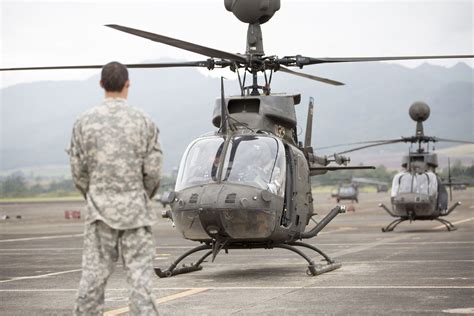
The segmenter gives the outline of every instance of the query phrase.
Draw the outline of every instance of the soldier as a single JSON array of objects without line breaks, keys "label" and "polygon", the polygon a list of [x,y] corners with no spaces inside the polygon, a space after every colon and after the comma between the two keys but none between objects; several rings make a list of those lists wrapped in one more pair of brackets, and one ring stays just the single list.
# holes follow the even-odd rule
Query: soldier
[{"label": "soldier", "polygon": [[87,212],[85,228],[81,279],[74,311],[74,315],[102,315],[104,304],[104,289],[118,259],[122,260],[130,289],[129,296],[130,315],[158,315],[156,303],[152,294],[151,281],[154,275],[152,263],[155,251],[151,227],[157,218],[151,207],[150,200],[159,188],[162,153],[158,137],[159,131],[149,117],[140,111],[128,105],[127,100],[129,84],[127,67],[117,62],[111,62],[102,68],[100,85],[105,91],[105,99],[102,104],[87,111],[81,115],[74,125],[69,153],[73,178],[76,186],[87,200]]}]

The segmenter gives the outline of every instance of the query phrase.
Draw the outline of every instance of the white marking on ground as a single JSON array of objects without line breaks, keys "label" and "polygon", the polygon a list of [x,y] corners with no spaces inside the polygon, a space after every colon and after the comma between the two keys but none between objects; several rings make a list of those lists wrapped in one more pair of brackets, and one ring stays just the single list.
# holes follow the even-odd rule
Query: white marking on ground
[{"label": "white marking on ground", "polygon": [[75,270],[70,270],[57,272],[44,274],[40,275],[31,276],[15,277],[11,279],[5,280],[0,280],[0,283],[6,283],[21,280],[35,279],[42,278],[47,278],[45,277],[60,275],[69,273],[78,272],[82,270],[83,269],[73,269]]},{"label": "white marking on ground", "polygon": [[74,250],[78,250],[82,251],[83,250],[82,246],[81,248],[10,248],[0,249],[0,252],[17,251],[42,251],[40,252],[49,251],[59,251]]},{"label": "white marking on ground", "polygon": [[64,235],[45,236],[39,237],[20,238],[16,239],[8,239],[0,240],[0,243],[8,242],[25,241],[41,240],[52,239],[66,238],[77,237],[83,237],[83,234],[81,233],[82,234]]},{"label": "white marking on ground", "polygon": [[354,247],[346,249],[341,250],[331,254],[332,257],[336,257],[345,255],[370,249],[380,245],[386,244],[392,242],[401,240],[406,239],[411,237],[411,235],[407,234],[403,234],[405,235],[394,236],[396,237],[387,238],[372,242],[364,244]]},{"label": "white marking on ground", "polygon": [[443,310],[444,313],[461,314],[474,314],[474,307],[469,307],[471,308],[461,308],[453,309]]},{"label": "white marking on ground", "polygon": [[[351,286],[345,286],[309,286],[305,287],[301,286],[259,286],[255,287],[249,286],[240,286],[232,287],[226,286],[218,287],[192,288],[192,289],[201,291],[208,290],[227,290],[231,291],[246,290],[300,290],[339,289],[382,289],[386,290],[397,289],[474,289],[474,285],[462,285],[458,286],[440,285],[376,285],[359,286],[357,285]],[[77,288],[72,289],[0,289],[0,292],[77,292]],[[189,286],[185,288],[179,287],[165,287],[161,288],[153,288],[154,291],[185,291],[190,290]],[[106,291],[128,291],[128,288],[107,288]]]},{"label": "white marking on ground", "polygon": [[[409,241],[409,243],[405,242],[401,242],[399,243],[395,242],[385,244],[390,246],[395,245],[404,245],[402,246],[411,245],[425,245],[448,244],[474,244],[474,241],[425,241],[415,242]],[[0,252],[21,251],[32,251],[30,252],[38,251],[42,252],[49,251],[56,251],[77,250],[82,251],[83,249],[81,246],[76,248],[8,248],[0,249]],[[316,243],[313,245],[320,246],[348,246],[361,245],[365,245],[368,243]],[[164,249],[192,249],[192,246],[162,246],[156,247],[157,250]],[[160,253],[155,256],[169,256],[172,254]]]},{"label": "white marking on ground", "polygon": [[[459,224],[467,222],[474,220],[474,217],[470,218],[467,219],[461,220],[454,222],[451,223],[454,225]],[[435,226],[437,227],[432,228],[432,230],[436,230],[438,229],[445,228],[447,227],[443,224],[444,225]]]},{"label": "white marking on ground", "polygon": [[450,263],[459,262],[474,262],[474,259],[461,259],[457,260],[448,259],[444,260],[384,260],[364,261],[344,261],[344,264],[354,263],[357,264],[366,264],[364,263],[371,264],[375,264],[396,263],[441,263],[446,262]]},{"label": "white marking on ground", "polygon": [[319,233],[318,235],[328,234],[340,232],[345,231],[353,231],[358,229],[354,227],[341,227],[335,230],[328,231]]}]

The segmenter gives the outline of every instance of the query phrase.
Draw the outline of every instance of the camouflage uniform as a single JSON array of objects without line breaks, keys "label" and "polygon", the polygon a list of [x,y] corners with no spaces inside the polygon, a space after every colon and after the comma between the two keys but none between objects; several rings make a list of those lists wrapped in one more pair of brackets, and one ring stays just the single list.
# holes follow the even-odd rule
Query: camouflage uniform
[{"label": "camouflage uniform", "polygon": [[74,315],[101,315],[103,311],[105,285],[117,261],[121,256],[130,288],[130,315],[158,315],[157,308],[151,290],[151,281],[154,274],[152,263],[155,249],[151,229],[157,215],[151,210],[150,199],[158,188],[159,184],[162,153],[158,138],[159,131],[149,117],[137,109],[130,107],[125,99],[115,98],[107,98],[101,105],[86,112],[77,120],[74,126],[69,153],[72,172],[75,185],[83,194],[87,202],[87,209],[81,281],[74,310]]}]

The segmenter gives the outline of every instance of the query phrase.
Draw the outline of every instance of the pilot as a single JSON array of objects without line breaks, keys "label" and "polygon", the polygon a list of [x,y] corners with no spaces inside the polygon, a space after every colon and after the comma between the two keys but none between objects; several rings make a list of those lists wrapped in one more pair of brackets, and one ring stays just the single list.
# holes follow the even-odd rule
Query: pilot
[{"label": "pilot", "polygon": [[254,144],[250,149],[243,152],[243,157],[239,157],[239,160],[244,163],[245,173],[245,179],[248,181],[257,183],[261,186],[267,184],[269,179],[274,161],[270,156],[267,148],[263,148],[263,144]]}]

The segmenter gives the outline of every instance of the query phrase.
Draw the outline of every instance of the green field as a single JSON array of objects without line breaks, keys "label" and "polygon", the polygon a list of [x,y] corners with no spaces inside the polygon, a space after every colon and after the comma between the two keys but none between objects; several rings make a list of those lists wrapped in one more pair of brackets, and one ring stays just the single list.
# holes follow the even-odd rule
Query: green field
[{"label": "green field", "polygon": [[6,198],[0,197],[0,203],[22,203],[43,202],[52,202],[73,201],[79,201],[83,200],[82,196],[78,195],[72,195],[70,196],[44,196],[28,197],[24,197]]}]

